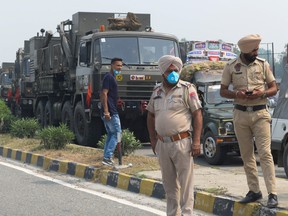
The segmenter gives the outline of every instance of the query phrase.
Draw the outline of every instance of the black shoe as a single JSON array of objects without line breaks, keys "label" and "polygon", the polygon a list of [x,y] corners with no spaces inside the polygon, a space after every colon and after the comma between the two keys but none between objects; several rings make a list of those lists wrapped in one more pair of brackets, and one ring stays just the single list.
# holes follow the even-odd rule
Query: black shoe
[{"label": "black shoe", "polygon": [[248,203],[258,201],[256,200],[262,199],[262,195],[261,191],[257,193],[250,191],[245,195],[247,196],[238,202],[241,203]]},{"label": "black shoe", "polygon": [[104,158],[102,161],[102,163],[103,165],[114,166],[114,162],[110,159],[108,159]]},{"label": "black shoe", "polygon": [[278,200],[277,195],[270,193],[268,196],[267,207],[270,208],[274,208],[278,206]]}]

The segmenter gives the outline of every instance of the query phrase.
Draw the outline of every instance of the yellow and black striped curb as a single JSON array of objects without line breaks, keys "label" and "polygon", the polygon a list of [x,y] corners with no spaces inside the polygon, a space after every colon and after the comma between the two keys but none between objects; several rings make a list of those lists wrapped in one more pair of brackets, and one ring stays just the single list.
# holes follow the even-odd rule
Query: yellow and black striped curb
[{"label": "yellow and black striped curb", "polygon": [[[41,155],[0,146],[0,156],[12,159],[36,166],[51,171],[60,172],[88,180],[94,180],[98,179],[103,184],[136,193],[140,193],[154,198],[165,199],[165,193],[162,182],[150,179],[140,178],[115,171],[105,170],[101,170],[95,167],[83,164],[61,160],[57,160]],[[230,198],[218,196],[215,196],[209,193],[197,191],[193,194],[195,199],[194,206],[195,208],[205,212],[217,215],[234,216],[288,216],[288,210],[279,208],[275,209],[269,209],[263,206],[259,203],[240,204],[240,203]]]}]

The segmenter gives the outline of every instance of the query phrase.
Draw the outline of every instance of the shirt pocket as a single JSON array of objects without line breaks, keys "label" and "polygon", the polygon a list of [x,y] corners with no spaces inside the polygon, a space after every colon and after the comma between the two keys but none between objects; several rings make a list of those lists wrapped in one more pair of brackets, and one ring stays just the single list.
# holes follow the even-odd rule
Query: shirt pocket
[{"label": "shirt pocket", "polygon": [[163,101],[162,103],[163,100],[159,98],[160,99],[155,99],[154,104],[155,113],[160,111],[162,106],[163,109]]},{"label": "shirt pocket", "polygon": [[263,72],[258,70],[256,70],[252,72],[250,76],[250,78],[254,84],[261,84],[265,81],[264,80]]},{"label": "shirt pocket", "polygon": [[244,72],[240,71],[238,72],[233,72],[232,75],[232,80],[233,86],[237,89],[242,88],[244,88],[242,87],[247,85],[247,80],[245,78]]},{"label": "shirt pocket", "polygon": [[173,97],[175,98],[168,99],[167,102],[167,109],[169,110],[176,111],[184,107],[184,101],[182,97]]}]

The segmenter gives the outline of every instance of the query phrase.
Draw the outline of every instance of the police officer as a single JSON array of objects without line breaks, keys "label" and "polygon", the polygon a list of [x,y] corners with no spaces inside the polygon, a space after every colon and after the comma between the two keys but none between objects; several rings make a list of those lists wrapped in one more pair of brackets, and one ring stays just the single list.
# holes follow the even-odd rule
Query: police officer
[{"label": "police officer", "polygon": [[[192,84],[178,79],[182,68],[182,62],[180,58],[169,55],[165,55],[159,59],[159,69],[162,75],[163,82],[157,85],[153,92],[147,107],[148,113],[147,120],[147,124],[152,148],[154,153],[158,155],[159,162],[161,169],[163,184],[167,197],[167,215],[178,215],[193,216],[194,195],[193,190],[193,156],[198,156],[200,153],[200,136],[202,128],[202,120],[201,105],[194,87]],[[193,117],[193,141],[191,137],[191,123]]]},{"label": "police officer", "polygon": [[[244,164],[244,169],[246,174],[249,191],[246,196],[239,203],[247,203],[256,201],[262,198],[262,194],[259,187],[257,167],[254,151],[254,137],[261,165],[268,194],[268,198],[267,207],[272,208],[276,207],[278,203],[276,192],[274,164],[270,148],[271,142],[270,127],[271,117],[266,106],[267,98],[276,94],[277,88],[274,76],[267,61],[258,57],[258,51],[261,38],[259,34],[252,34],[242,38],[237,42],[241,52],[239,57],[227,63],[224,69],[221,83],[220,96],[228,98],[233,98],[235,104],[233,117],[235,131],[239,144],[241,156]],[[233,90],[228,90],[229,84],[233,84]]]}]

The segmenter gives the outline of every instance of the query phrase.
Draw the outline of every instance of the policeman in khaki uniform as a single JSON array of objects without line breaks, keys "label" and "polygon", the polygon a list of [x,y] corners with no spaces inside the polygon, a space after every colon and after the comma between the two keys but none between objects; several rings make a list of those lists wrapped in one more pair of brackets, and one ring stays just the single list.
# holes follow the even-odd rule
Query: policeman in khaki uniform
[{"label": "policeman in khaki uniform", "polygon": [[[242,159],[244,163],[244,168],[246,175],[249,191],[246,196],[239,203],[247,203],[256,201],[262,198],[262,194],[259,187],[257,167],[254,151],[254,137],[261,165],[268,194],[268,198],[267,207],[272,208],[276,207],[278,203],[276,192],[274,163],[270,148],[271,142],[270,127],[271,117],[266,106],[267,98],[276,94],[277,90],[275,79],[268,63],[264,59],[258,58],[258,51],[261,38],[258,34],[252,34],[242,38],[237,42],[241,52],[239,57],[227,63],[224,69],[222,79],[220,93],[222,97],[233,98],[235,103],[234,112],[234,126],[240,149]],[[233,91],[227,89],[231,83],[233,86]]]},{"label": "policeman in khaki uniform", "polygon": [[[158,155],[158,158],[161,169],[163,184],[167,197],[167,215],[176,216],[180,215],[193,216],[194,193],[193,186],[193,156],[198,156],[200,153],[200,137],[202,129],[202,119],[201,104],[198,98],[197,92],[192,84],[178,79],[182,68],[182,62],[180,58],[169,55],[165,55],[159,59],[159,69],[162,75],[163,81],[155,87],[147,107],[148,112],[147,121],[147,125],[150,137],[151,145],[154,153]],[[191,137],[191,123],[193,117],[193,141]]]}]

